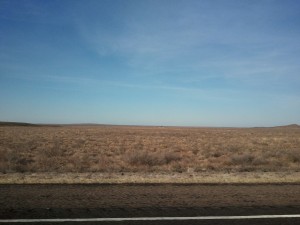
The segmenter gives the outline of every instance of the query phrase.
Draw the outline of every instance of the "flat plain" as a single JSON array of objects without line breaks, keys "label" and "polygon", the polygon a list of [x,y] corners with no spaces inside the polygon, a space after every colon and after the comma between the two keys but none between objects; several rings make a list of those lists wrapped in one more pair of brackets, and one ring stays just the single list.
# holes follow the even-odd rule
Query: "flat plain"
[{"label": "flat plain", "polygon": [[30,182],[26,177],[36,177],[36,180],[46,176],[48,180],[64,176],[63,181],[72,183],[68,178],[87,180],[91,183],[107,179],[115,182],[122,181],[126,183],[132,181],[137,182],[144,177],[149,177],[148,181],[158,182],[162,180],[169,182],[177,178],[183,182],[193,178],[195,182],[201,182],[202,177],[209,177],[212,173],[219,181],[218,175],[222,174],[223,178],[231,174],[236,175],[240,179],[245,179],[250,176],[255,183],[255,177],[261,180],[268,180],[267,175],[274,176],[270,181],[283,182],[285,177],[290,177],[291,181],[300,181],[300,129],[298,125],[268,128],[220,128],[188,127],[114,126],[104,125],[32,126],[28,125],[18,126],[14,124],[10,126],[4,125],[0,126],[0,183],[14,183],[22,177],[24,182]]}]

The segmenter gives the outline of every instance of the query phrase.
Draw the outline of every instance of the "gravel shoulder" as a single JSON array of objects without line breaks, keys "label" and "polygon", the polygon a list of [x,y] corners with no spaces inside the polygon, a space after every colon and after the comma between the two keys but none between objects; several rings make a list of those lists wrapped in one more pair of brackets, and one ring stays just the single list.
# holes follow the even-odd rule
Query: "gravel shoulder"
[{"label": "gravel shoulder", "polygon": [[256,206],[300,206],[300,185],[284,184],[280,185],[264,184],[250,184],[246,185],[230,184],[224,185],[202,184],[122,184],[113,185],[84,184],[80,185],[0,185],[0,208],[79,208],[98,208],[125,207],[133,208],[144,207],[211,207]]}]

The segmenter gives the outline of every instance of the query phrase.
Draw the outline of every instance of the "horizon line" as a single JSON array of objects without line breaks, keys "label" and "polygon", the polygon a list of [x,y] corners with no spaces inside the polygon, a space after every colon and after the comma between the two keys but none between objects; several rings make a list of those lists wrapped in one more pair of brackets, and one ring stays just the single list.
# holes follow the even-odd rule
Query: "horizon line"
[{"label": "horizon line", "polygon": [[193,128],[266,128],[287,127],[293,127],[300,128],[300,125],[296,123],[280,125],[268,126],[208,126],[194,125],[196,126],[188,125],[161,125],[163,124],[157,125],[152,125],[142,124],[144,125],[138,124],[126,124],[96,123],[45,123],[33,123],[29,122],[11,121],[0,121],[0,125],[12,126],[16,125],[17,126],[122,126],[143,127],[172,127]]}]

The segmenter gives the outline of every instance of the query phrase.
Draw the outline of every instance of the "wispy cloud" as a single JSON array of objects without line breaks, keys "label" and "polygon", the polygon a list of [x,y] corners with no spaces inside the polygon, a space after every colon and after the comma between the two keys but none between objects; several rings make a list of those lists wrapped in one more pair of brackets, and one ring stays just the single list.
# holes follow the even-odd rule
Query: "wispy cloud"
[{"label": "wispy cloud", "polygon": [[[102,25],[94,21],[93,26],[86,24],[83,19],[78,27],[81,34],[87,42],[101,57],[110,56],[121,57],[129,67],[133,68],[139,76],[152,76],[158,79],[173,73],[174,78],[183,81],[188,80],[220,77],[226,79],[235,79],[244,81],[282,78],[294,75],[289,72],[300,69],[298,65],[287,57],[294,50],[300,47],[294,45],[296,36],[278,33],[268,27],[269,19],[262,10],[253,3],[241,9],[228,7],[222,13],[218,9],[212,10],[219,14],[206,13],[205,10],[210,10],[194,2],[190,5],[184,5],[183,9],[172,11],[162,11],[166,14],[157,14],[154,7],[149,9],[150,13],[143,16],[141,12],[132,11],[128,13],[141,16],[140,20],[134,20],[128,15],[122,20],[117,22],[126,29],[119,33],[104,31]],[[238,20],[243,19],[243,24]]]},{"label": "wispy cloud", "polygon": [[[30,76],[14,76],[10,78],[28,80],[32,82],[38,81],[40,83],[39,88],[44,89],[42,88],[64,91],[71,91],[92,93],[96,93],[102,90],[108,90],[112,88],[124,89],[129,91],[138,93],[147,92],[149,93],[154,92],[168,93],[175,98],[178,96],[187,100],[191,99],[208,100],[214,102],[227,102],[232,104],[237,101],[239,101],[244,98],[243,102],[258,98],[261,100],[265,99],[271,101],[275,100],[282,105],[288,105],[290,106],[296,102],[300,101],[299,94],[274,92],[266,92],[263,90],[258,90],[254,93],[250,90],[237,89],[224,87],[216,88],[203,88],[195,87],[165,84],[157,85],[159,84],[131,83],[118,81],[104,80],[100,80],[96,78],[91,78],[82,76],[78,77],[70,76],[62,76],[56,75],[38,76],[32,75]],[[52,83],[56,83],[61,85],[49,85]]]}]

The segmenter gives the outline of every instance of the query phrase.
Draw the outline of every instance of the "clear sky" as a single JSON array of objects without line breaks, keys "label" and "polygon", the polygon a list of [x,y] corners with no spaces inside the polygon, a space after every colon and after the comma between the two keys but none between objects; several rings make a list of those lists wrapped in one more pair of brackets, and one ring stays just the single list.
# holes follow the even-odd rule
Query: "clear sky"
[{"label": "clear sky", "polygon": [[37,123],[95,123],[118,124],[156,125],[211,126],[269,126],[296,123],[300,124],[300,1],[294,0],[140,0],[133,1],[129,0],[50,0],[0,0],[0,121],[17,121]]}]

